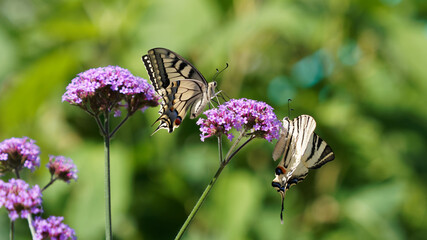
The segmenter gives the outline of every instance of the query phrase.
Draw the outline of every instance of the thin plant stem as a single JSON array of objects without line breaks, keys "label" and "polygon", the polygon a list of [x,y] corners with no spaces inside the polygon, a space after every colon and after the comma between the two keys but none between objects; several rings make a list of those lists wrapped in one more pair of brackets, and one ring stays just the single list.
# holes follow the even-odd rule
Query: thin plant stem
[{"label": "thin plant stem", "polygon": [[59,178],[55,178],[51,177],[51,179],[49,183],[45,185],[41,191],[42,192],[46,189],[58,179]]},{"label": "thin plant stem", "polygon": [[97,116],[93,115],[100,130],[103,136],[108,136],[106,132],[106,130],[102,124],[100,118],[99,120],[99,116]]},{"label": "thin plant stem", "polygon": [[203,203],[208,195],[213,186],[216,182],[225,166],[229,163],[232,157],[245,145],[250,141],[252,137],[241,146],[235,151],[233,151],[244,135],[245,131],[243,128],[239,136],[229,150],[224,161],[222,158],[222,144],[221,137],[218,137],[218,145],[220,153],[219,152],[220,161],[220,165],[217,171],[212,179],[193,208],[191,212],[188,216],[177,235],[176,234],[175,240],[181,239],[184,233],[200,208]]},{"label": "thin plant stem", "polygon": [[105,230],[106,238],[107,240],[111,240],[112,238],[111,214],[111,208],[110,177],[110,144],[109,121],[109,113],[107,110],[104,114],[105,120],[104,130],[105,132],[104,137],[104,141],[105,163],[105,171],[104,178],[105,190],[105,210],[106,214],[105,221]]},{"label": "thin plant stem", "polygon": [[236,155],[238,151],[239,151],[247,144],[256,137],[254,136],[252,136],[244,142],[241,146],[232,153],[230,154],[229,158],[225,160],[226,164],[230,161],[233,156],[234,158],[235,153]]},{"label": "thin plant stem", "polygon": [[32,237],[32,239],[35,239],[36,234],[35,231],[33,224],[33,221],[32,216],[30,213],[27,218],[28,223]]},{"label": "thin plant stem", "polygon": [[111,139],[118,130],[126,121],[130,116],[129,112],[126,116],[117,126],[110,134],[110,137]]},{"label": "thin plant stem", "polygon": [[19,180],[20,178],[20,176],[18,167],[14,169],[15,171],[16,176]]},{"label": "thin plant stem", "polygon": [[221,163],[223,162],[223,158],[222,143],[222,139],[221,135],[219,136],[218,137],[218,141],[219,157],[219,162]]},{"label": "thin plant stem", "polygon": [[104,127],[101,122],[101,120],[100,120],[98,115],[84,107],[83,110],[89,114],[90,116],[94,117],[99,128],[102,134],[105,135],[105,132]]},{"label": "thin plant stem", "polygon": [[194,217],[198,211],[205,200],[210,191],[220,175],[222,171],[226,165],[222,162],[221,163],[217,171],[212,179],[204,191],[199,199],[191,212],[188,216],[186,220],[178,233],[175,238],[175,240],[177,240],[181,239],[184,233],[188,227]]},{"label": "thin plant stem", "polygon": [[240,133],[237,139],[230,148],[226,155],[225,160],[223,160],[227,162],[227,160],[230,161],[228,160],[232,158],[229,158],[229,157],[231,153],[243,137],[245,132],[245,131],[244,127],[240,132]]},{"label": "thin plant stem", "polygon": [[10,223],[10,240],[14,240],[14,221],[11,220]]}]

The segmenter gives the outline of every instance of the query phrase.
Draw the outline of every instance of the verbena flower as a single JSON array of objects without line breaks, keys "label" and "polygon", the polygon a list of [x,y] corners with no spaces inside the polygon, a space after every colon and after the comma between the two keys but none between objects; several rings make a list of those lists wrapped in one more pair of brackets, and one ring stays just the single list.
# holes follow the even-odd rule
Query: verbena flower
[{"label": "verbena flower", "polygon": [[31,214],[36,214],[42,212],[41,204],[42,202],[42,195],[40,189],[38,185],[36,185],[32,188],[24,181],[19,179],[15,179],[11,178],[8,182],[4,182],[0,179],[0,209],[3,205],[9,213],[9,218],[13,221],[19,217],[23,218],[27,218]]},{"label": "verbena flower", "polygon": [[40,166],[40,152],[39,148],[35,143],[35,141],[27,137],[21,138],[12,138],[4,140],[0,144],[0,174],[7,171],[16,170],[20,170],[25,167],[33,171],[35,170],[35,168]]},{"label": "verbena flower", "polygon": [[65,156],[56,156],[50,155],[49,158],[49,162],[46,166],[49,170],[52,177],[53,178],[57,178],[66,182],[69,183],[71,179],[77,180],[77,170],[76,166],[73,162],[72,159],[64,157]]},{"label": "verbena flower", "polygon": [[39,217],[36,217],[33,223],[34,228],[36,233],[35,238],[37,240],[49,239],[54,240],[72,240],[77,239],[75,235],[75,231],[67,225],[62,222],[65,219],[62,217],[51,216],[46,219],[43,219]]},{"label": "verbena flower", "polygon": [[273,111],[272,107],[265,103],[249,99],[241,98],[243,99],[233,99],[221,105],[217,108],[205,111],[204,113],[207,117],[207,119],[200,118],[197,123],[200,127],[202,141],[207,138],[213,136],[219,136],[225,134],[231,142],[234,136],[229,132],[233,127],[239,132],[243,127],[247,134],[252,134],[270,141],[279,137],[279,132],[281,127],[281,123],[277,118]]},{"label": "verbena flower", "polygon": [[115,112],[114,116],[120,116],[120,107],[125,107],[128,111],[130,115],[139,110],[143,111],[150,106],[157,106],[160,98],[155,92],[152,86],[144,79],[132,75],[129,70],[116,66],[109,66],[107,67],[93,68],[81,73],[66,87],[66,91],[62,97],[62,102],[66,101],[70,103],[91,111],[96,115],[106,110]]}]

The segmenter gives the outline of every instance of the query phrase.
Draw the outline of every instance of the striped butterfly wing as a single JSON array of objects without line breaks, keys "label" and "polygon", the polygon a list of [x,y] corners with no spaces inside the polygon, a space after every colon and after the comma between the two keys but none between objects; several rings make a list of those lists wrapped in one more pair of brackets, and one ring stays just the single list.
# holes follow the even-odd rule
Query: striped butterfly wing
[{"label": "striped butterfly wing", "polygon": [[309,143],[310,138],[316,126],[316,122],[311,116],[305,115],[301,115],[293,120],[289,120],[286,116],[283,120],[283,127],[281,135],[277,143],[273,152],[273,160],[274,158],[278,159],[281,155],[281,160],[278,166],[282,166],[286,170],[287,180],[291,176],[301,161],[301,159]]},{"label": "striped butterfly wing", "polygon": [[301,160],[301,164],[299,164],[287,182],[286,189],[289,189],[290,186],[292,186],[305,179],[305,178],[308,173],[309,169],[315,169],[319,168],[328,162],[334,160],[335,156],[333,152],[331,147],[324,141],[315,133],[313,133],[310,138],[310,140],[303,156]]},{"label": "striped butterfly wing", "polygon": [[276,176],[271,185],[281,194],[282,198],[281,220],[283,224],[284,197],[287,190],[292,186],[303,180],[307,176],[309,169],[313,169],[321,167],[324,164],[334,159],[334,155],[330,146],[325,143],[314,131],[316,124],[315,120],[310,116],[306,115],[302,115],[291,121],[287,118],[283,118],[283,128],[279,139],[273,152],[273,159],[277,161],[281,156],[281,160],[276,169]]},{"label": "striped butterfly wing", "polygon": [[334,160],[335,156],[333,152],[331,147],[315,133],[313,133],[305,153],[304,154],[303,158],[303,162],[306,167],[310,169],[315,169],[319,168],[328,162]]},{"label": "striped butterfly wing", "polygon": [[190,118],[194,118],[199,115],[209,102],[211,94],[217,84],[213,82],[209,84],[198,70],[193,65],[177,54],[170,50],[163,48],[155,48],[148,51],[148,54],[142,57],[143,61],[152,83],[157,93],[162,96],[162,103],[159,112],[160,116],[155,122],[161,122],[153,134],[159,130],[164,128],[171,132],[181,124],[185,117],[188,111],[192,112]]},{"label": "striped butterfly wing", "polygon": [[199,90],[200,86],[194,81],[179,81],[175,82],[172,82],[171,86],[165,89],[166,94],[163,97],[163,101],[159,112],[161,116],[153,123],[160,122],[160,124],[154,132],[153,134],[159,130],[164,128],[171,132],[181,124],[190,108],[195,108],[196,105],[202,104],[201,91]]}]

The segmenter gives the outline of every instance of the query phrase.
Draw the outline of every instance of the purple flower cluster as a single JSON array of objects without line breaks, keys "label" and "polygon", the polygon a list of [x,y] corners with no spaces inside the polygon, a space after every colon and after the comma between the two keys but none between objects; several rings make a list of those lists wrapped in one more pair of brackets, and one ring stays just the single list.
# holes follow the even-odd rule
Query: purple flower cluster
[{"label": "purple flower cluster", "polygon": [[204,113],[207,117],[207,119],[200,118],[197,122],[200,127],[202,141],[207,138],[213,136],[219,136],[222,134],[226,134],[230,142],[234,136],[229,132],[234,127],[238,132],[243,128],[250,133],[270,141],[279,137],[279,132],[281,127],[281,123],[277,118],[273,111],[273,108],[266,103],[243,98],[241,99],[233,99],[221,105],[217,108],[205,111]]},{"label": "purple flower cluster", "polygon": [[49,216],[47,219],[43,219],[37,216],[33,224],[36,234],[35,239],[38,240],[48,239],[55,240],[72,240],[77,239],[75,235],[75,231],[67,225],[62,222],[65,219],[62,217]]},{"label": "purple flower cluster", "polygon": [[50,155],[49,158],[49,163],[45,166],[49,169],[51,176],[60,179],[68,183],[69,183],[71,179],[77,180],[77,169],[75,165],[72,160],[72,159],[64,157],[65,156],[56,156]]},{"label": "purple flower cluster", "polygon": [[4,140],[0,144],[0,173],[14,169],[19,170],[23,167],[25,167],[33,171],[35,170],[35,168],[40,166],[40,152],[39,148],[35,143],[35,141],[27,137],[21,138],[12,138]]},{"label": "purple flower cluster", "polygon": [[[125,106],[131,114],[138,110],[144,110],[149,106],[157,106],[160,98],[155,92],[152,86],[144,79],[132,75],[129,70],[116,66],[109,66],[91,69],[81,73],[66,87],[66,91],[62,97],[62,100],[86,109],[88,103],[93,112],[97,115],[100,111],[109,110],[113,110],[116,112],[115,116],[117,116],[119,106]],[[125,104],[119,104],[124,100]]]},{"label": "purple flower cluster", "polygon": [[25,181],[18,179],[10,179],[9,182],[4,182],[0,179],[0,208],[4,205],[9,213],[9,217],[13,222],[19,217],[23,218],[27,218],[31,214],[36,214],[42,212],[41,204],[42,202],[42,195],[39,186],[35,185],[33,188],[29,188],[29,185]]}]

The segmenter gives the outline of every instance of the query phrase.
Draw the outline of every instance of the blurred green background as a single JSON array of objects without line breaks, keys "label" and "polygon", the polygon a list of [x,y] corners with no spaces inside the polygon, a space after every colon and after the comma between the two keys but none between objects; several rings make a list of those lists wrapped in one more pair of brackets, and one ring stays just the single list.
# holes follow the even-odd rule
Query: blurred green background
[{"label": "blurred green background", "polygon": [[[375,0],[331,0],[265,1],[257,0],[105,1],[1,0],[0,8],[0,139],[27,136],[36,140],[42,151],[42,167],[33,174],[25,174],[31,184],[45,185],[50,177],[45,166],[49,154],[70,156],[78,166],[80,176],[76,184],[56,183],[44,193],[44,217],[63,214],[66,223],[75,229],[80,239],[104,239],[103,162],[103,141],[92,118],[76,107],[60,101],[66,86],[78,73],[94,67],[117,65],[130,70],[133,74],[148,78],[140,57],[153,47],[165,47],[175,51],[190,61],[211,81],[215,71],[229,63],[229,68],[218,77],[219,88],[232,98],[244,97],[264,101],[273,106],[279,119],[287,115],[287,99],[292,97],[292,117],[302,114],[311,114],[317,121],[317,133],[331,145],[337,158],[318,170],[311,171],[306,180],[291,189],[285,199],[284,225],[279,224],[280,198],[271,185],[277,163],[272,161],[271,155],[274,144],[260,139],[252,142],[239,153],[225,170],[183,239],[426,239],[427,229],[427,1]],[[158,116],[157,108],[133,115],[112,141],[112,180],[113,228],[115,239],[173,239],[218,166],[216,139],[201,142],[196,121],[188,119],[172,134],[161,131],[150,137],[155,128],[150,126]],[[9,221],[5,210],[0,208],[0,239],[7,239]],[[25,220],[17,220],[18,239],[30,239]]]}]

